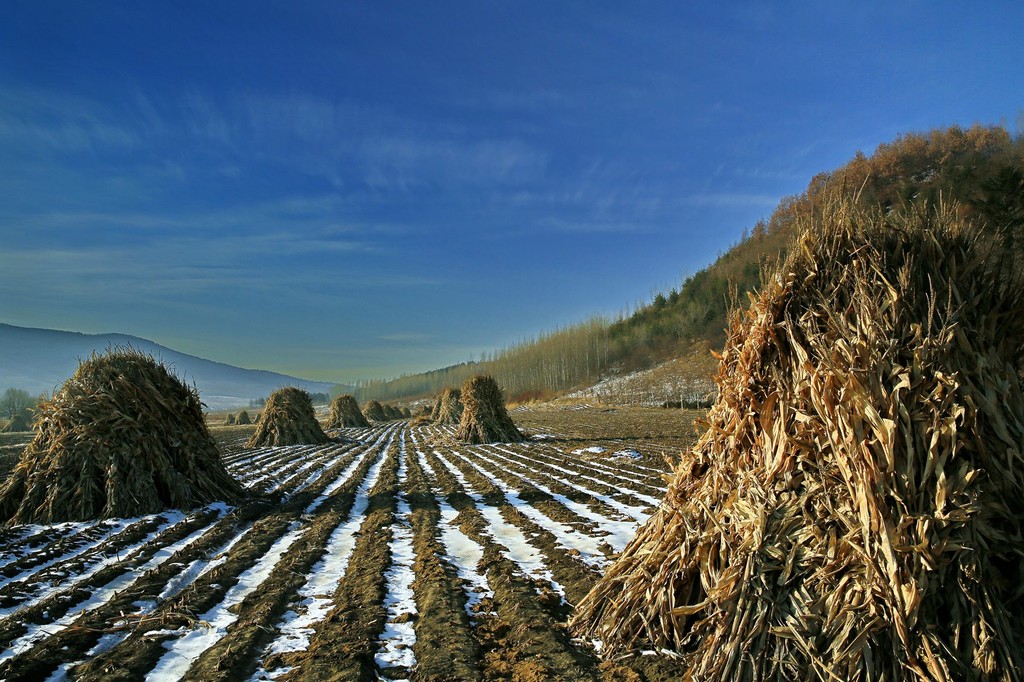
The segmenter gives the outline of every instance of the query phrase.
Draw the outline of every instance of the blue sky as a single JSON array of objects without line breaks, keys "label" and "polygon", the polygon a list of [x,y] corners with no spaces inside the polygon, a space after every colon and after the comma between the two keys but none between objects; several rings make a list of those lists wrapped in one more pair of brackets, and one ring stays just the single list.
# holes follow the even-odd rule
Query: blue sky
[{"label": "blue sky", "polygon": [[802,191],[811,177],[904,132],[977,122],[1015,127],[1024,103],[1022,3],[884,2],[341,2],[61,2],[8,0],[0,5],[0,321],[26,326],[133,334],[216,360],[340,382],[448,365],[594,314],[615,314],[708,264],[784,196]]}]

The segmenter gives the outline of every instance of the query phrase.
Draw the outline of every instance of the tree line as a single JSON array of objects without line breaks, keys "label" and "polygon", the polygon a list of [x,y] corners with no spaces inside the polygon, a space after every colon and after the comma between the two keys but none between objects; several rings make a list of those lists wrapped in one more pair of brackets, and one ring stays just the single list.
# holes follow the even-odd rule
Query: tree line
[{"label": "tree line", "polygon": [[859,152],[843,167],[813,176],[805,192],[782,199],[771,215],[749,228],[742,239],[712,263],[667,293],[659,293],[630,314],[614,319],[598,317],[512,345],[482,359],[419,374],[360,382],[356,390],[358,399],[394,399],[433,395],[448,387],[456,387],[475,373],[491,373],[513,401],[546,397],[596,381],[612,367],[620,371],[641,370],[685,353],[700,340],[714,348],[722,345],[729,312],[742,306],[767,273],[783,258],[804,217],[815,215],[828,191],[836,187],[858,198],[859,202],[886,212],[955,201],[959,211],[1018,255],[1024,254],[1024,136],[1012,136],[1004,127],[976,125],[966,129],[955,126],[923,133],[908,133],[878,147],[870,156]]}]

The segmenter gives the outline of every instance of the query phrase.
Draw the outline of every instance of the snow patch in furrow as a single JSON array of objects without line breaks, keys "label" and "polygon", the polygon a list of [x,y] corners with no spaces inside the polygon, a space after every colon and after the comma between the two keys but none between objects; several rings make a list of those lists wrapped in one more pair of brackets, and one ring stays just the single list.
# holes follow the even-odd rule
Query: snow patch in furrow
[{"label": "snow patch in furrow", "polygon": [[[626,521],[610,519],[606,516],[593,511],[588,505],[577,502],[566,496],[556,492],[539,481],[523,474],[517,474],[525,481],[550,496],[558,502],[579,516],[598,524],[609,534],[603,538],[616,553],[621,552],[633,537],[642,521]],[[476,453],[482,460],[495,464],[495,462],[478,451]],[[584,493],[593,496],[591,492],[579,486],[572,486]]]},{"label": "snow patch in furrow", "polygon": [[462,472],[438,451],[434,450],[434,454],[456,478],[466,493],[474,502],[477,509],[489,524],[493,540],[506,548],[506,556],[520,567],[523,572],[527,575],[550,583],[553,589],[565,603],[565,592],[563,586],[556,581],[544,562],[541,552],[532,546],[519,528],[505,521],[498,509],[485,503],[481,495],[474,492]]},{"label": "snow patch in furrow", "polygon": [[552,519],[521,498],[516,490],[497,476],[464,456],[460,455],[462,459],[501,490],[509,503],[537,525],[551,533],[555,538],[557,544],[564,549],[577,551],[581,560],[588,565],[599,570],[607,566],[609,560],[599,547],[606,542],[605,537],[595,537],[578,530],[571,526]]},{"label": "snow patch in furrow", "polygon": [[301,483],[287,493],[286,499],[290,498],[314,484],[324,473],[332,468],[349,454],[353,450],[350,448],[343,448],[332,456],[323,466],[318,468],[312,473]]},{"label": "snow patch in furrow", "polygon": [[[70,560],[96,547],[126,529],[134,520],[117,519],[99,523],[77,524],[82,527],[73,528],[69,537],[85,533],[98,527],[106,527],[95,539],[85,541],[79,546],[68,550],[39,565],[27,569],[11,577],[0,579],[0,589],[14,583],[27,581],[55,564]],[[57,540],[40,549],[30,550],[17,557],[19,559],[25,556],[54,550],[48,549],[60,540]],[[13,558],[3,565],[12,563],[17,559]],[[0,617],[4,612],[0,610]]]},{"label": "snow patch in furrow", "polygon": [[[631,461],[625,463],[630,467],[641,471],[628,471],[632,474],[645,476],[658,482],[658,484],[647,483],[647,484],[660,489],[666,489],[664,485],[660,485],[663,481],[664,470],[642,464],[632,457],[628,457]],[[558,456],[550,455],[546,455],[540,452],[539,455],[556,461],[560,461],[564,454],[560,449],[548,444],[542,444],[541,450],[550,450]],[[595,462],[589,459],[588,464],[593,463],[600,467],[610,468],[600,462]],[[627,452],[638,452],[634,450],[622,450],[613,454],[612,456]],[[611,470],[612,475],[621,475],[621,471],[617,470]]]},{"label": "snow patch in furrow", "polygon": [[[475,616],[475,606],[484,598],[493,598],[494,594],[485,577],[478,568],[484,557],[483,547],[463,533],[456,523],[457,512],[444,498],[434,493],[439,508],[440,518],[441,542],[446,551],[445,559],[455,568],[459,577],[467,584],[463,587],[467,598],[465,607],[468,615]],[[435,474],[422,451],[416,450],[421,468],[434,478]]]},{"label": "snow patch in furrow", "polygon": [[[569,480],[553,474],[532,469],[521,462],[506,457],[511,453],[494,446],[493,455],[501,460],[521,467],[575,489],[600,501],[619,512],[636,519],[639,523],[643,523],[650,515],[646,507],[639,507],[621,502],[608,495],[603,494],[581,484],[579,480]],[[607,481],[561,467],[549,464],[548,467],[577,478],[581,478],[593,481],[609,487],[616,487]],[[641,495],[624,487],[617,487],[618,491],[650,502],[650,506],[655,509],[663,502],[647,496]],[[483,459],[482,446],[480,450],[474,451]]]},{"label": "snow patch in furrow", "polygon": [[[307,575],[305,584],[299,589],[300,600],[296,610],[289,610],[275,628],[279,635],[266,647],[262,659],[271,654],[302,651],[308,647],[316,625],[325,619],[333,606],[333,596],[346,573],[349,560],[356,544],[358,531],[364,521],[369,502],[369,494],[379,478],[380,471],[386,458],[387,445],[380,447],[381,438],[364,452],[359,461],[342,475],[346,480],[362,460],[372,453],[379,457],[357,489],[354,502],[348,520],[338,526],[330,536],[321,559],[315,564]],[[274,679],[286,673],[287,669],[266,670],[261,666],[250,679],[255,680]]]},{"label": "snow patch in furrow", "polygon": [[[215,503],[206,508],[218,511],[216,517],[207,525],[175,543],[158,551],[147,563],[130,574],[125,574],[103,588],[105,598],[100,599],[101,595],[96,595],[88,601],[93,602],[92,607],[77,609],[77,615],[58,629],[67,628],[77,617],[102,605],[118,592],[131,586],[149,571],[157,568],[169,558],[194,543],[210,531],[231,508],[222,503]],[[46,682],[60,682],[71,679],[69,674],[70,670],[86,661],[111,649],[126,639],[131,633],[127,621],[117,621],[112,626],[125,629],[104,634],[91,649],[86,652],[84,659],[60,665],[56,671],[48,678]],[[164,595],[169,592],[166,588],[156,600],[139,601],[132,604],[138,608],[131,615],[133,619],[142,619],[149,615],[166,599]],[[181,581],[182,573],[171,581],[179,586],[172,596],[186,587],[198,576],[193,575],[188,582]],[[54,624],[48,624],[48,635],[55,634]],[[70,612],[57,623],[68,619]]]},{"label": "snow patch in furrow", "polygon": [[150,521],[159,517],[173,519],[158,527],[143,539],[135,544],[120,549],[113,555],[106,555],[90,564],[83,572],[77,574],[72,578],[62,580],[58,582],[41,583],[35,586],[35,591],[28,595],[26,599],[15,605],[0,609],[0,619],[6,618],[20,611],[31,607],[61,592],[69,589],[87,580],[100,571],[107,567],[121,562],[121,556],[129,557],[168,528],[184,518],[181,512],[174,511],[134,518],[124,519],[127,526],[137,523]]},{"label": "snow patch in furrow", "polygon": [[[544,463],[547,467],[578,478],[594,482],[617,490],[624,494],[629,495],[646,503],[656,509],[660,504],[662,500],[610,482],[606,480],[599,479],[571,469],[552,463]],[[611,505],[640,521],[640,517],[635,516],[632,510],[638,510],[644,520],[650,515],[642,508],[619,502]],[[508,455],[521,457],[529,459],[529,457],[498,446],[492,446],[495,455],[507,461],[517,462],[509,459]],[[554,480],[564,482],[565,480],[550,474],[543,474],[549,476]],[[580,487],[577,483],[573,487]],[[520,462],[520,466],[526,466]]]},{"label": "snow patch in furrow", "polygon": [[[253,480],[247,482],[246,486],[251,488],[268,481],[278,481],[277,485],[272,485],[268,488],[268,492],[273,490],[280,486],[279,480],[284,472],[297,468],[295,463],[297,458],[314,451],[317,448],[312,448],[304,446],[279,446],[275,448],[278,452],[282,452],[288,455],[281,458],[282,463],[275,468]],[[318,463],[318,459],[313,461]]]},{"label": "snow patch in furrow", "polygon": [[[338,489],[347,483],[352,474],[362,463],[367,456],[382,448],[384,452],[393,440],[393,435],[389,432],[385,432],[368,448],[355,460],[305,508],[304,514],[310,514],[314,512]],[[380,445],[390,436],[385,445]]]},{"label": "snow patch in furrow", "polygon": [[[217,517],[207,525],[175,543],[159,550],[143,565],[119,576],[96,590],[83,602],[74,607],[58,620],[44,624],[30,624],[27,632],[12,643],[0,656],[0,663],[32,648],[37,642],[65,629],[82,615],[103,605],[116,593],[129,587],[148,571],[158,567],[172,555],[197,540],[211,528],[228,509],[225,505],[220,503],[204,508],[217,511]],[[167,512],[162,515],[168,520],[135,545],[124,550],[125,556],[130,556],[145,545],[155,541],[165,531],[186,519],[186,515],[180,512]],[[119,561],[115,558],[105,563],[108,565]],[[76,583],[89,577],[83,574]],[[90,576],[100,569],[89,572]]]},{"label": "snow patch in furrow", "polygon": [[412,586],[415,579],[413,568],[415,560],[411,522],[411,508],[405,495],[401,490],[407,480],[408,471],[405,432],[400,438],[398,478],[399,491],[394,522],[392,526],[392,537],[389,547],[391,555],[391,565],[385,573],[386,593],[384,604],[387,615],[384,631],[378,637],[379,647],[374,659],[379,668],[400,667],[410,670],[417,663],[413,650],[416,638],[412,616],[418,614]]},{"label": "snow patch in furrow", "polygon": [[167,651],[148,674],[146,680],[157,681],[181,678],[200,655],[216,644],[227,633],[227,628],[237,620],[238,616],[230,610],[259,587],[269,576],[273,569],[288,550],[301,536],[304,531],[300,522],[294,521],[289,526],[289,530],[273,544],[254,566],[242,573],[237,582],[227,593],[222,601],[197,618],[206,627],[178,630],[184,633],[177,638],[163,643]]}]

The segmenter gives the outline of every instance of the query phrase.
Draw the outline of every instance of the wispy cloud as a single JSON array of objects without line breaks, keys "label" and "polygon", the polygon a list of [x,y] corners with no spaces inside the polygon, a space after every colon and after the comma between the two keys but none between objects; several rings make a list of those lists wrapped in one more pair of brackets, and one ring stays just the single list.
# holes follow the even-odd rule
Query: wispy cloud
[{"label": "wispy cloud", "polygon": [[396,343],[421,343],[435,339],[437,335],[412,332],[405,332],[403,333],[395,333],[378,336],[379,340]]}]

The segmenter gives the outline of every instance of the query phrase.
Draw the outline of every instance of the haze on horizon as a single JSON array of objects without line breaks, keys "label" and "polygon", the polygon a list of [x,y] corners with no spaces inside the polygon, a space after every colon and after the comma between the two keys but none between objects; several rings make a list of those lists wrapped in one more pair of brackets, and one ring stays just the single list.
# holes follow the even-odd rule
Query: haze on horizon
[{"label": "haze on horizon", "polygon": [[0,321],[22,326],[130,334],[213,360],[333,382],[387,376],[449,365],[595,314],[613,314],[707,265],[785,196],[803,191],[811,177],[902,133],[977,122],[1014,128],[1024,105],[1023,5],[1015,2],[987,2],[985,12],[951,2],[721,3],[421,3],[287,2],[71,3],[36,0],[0,5]]}]

